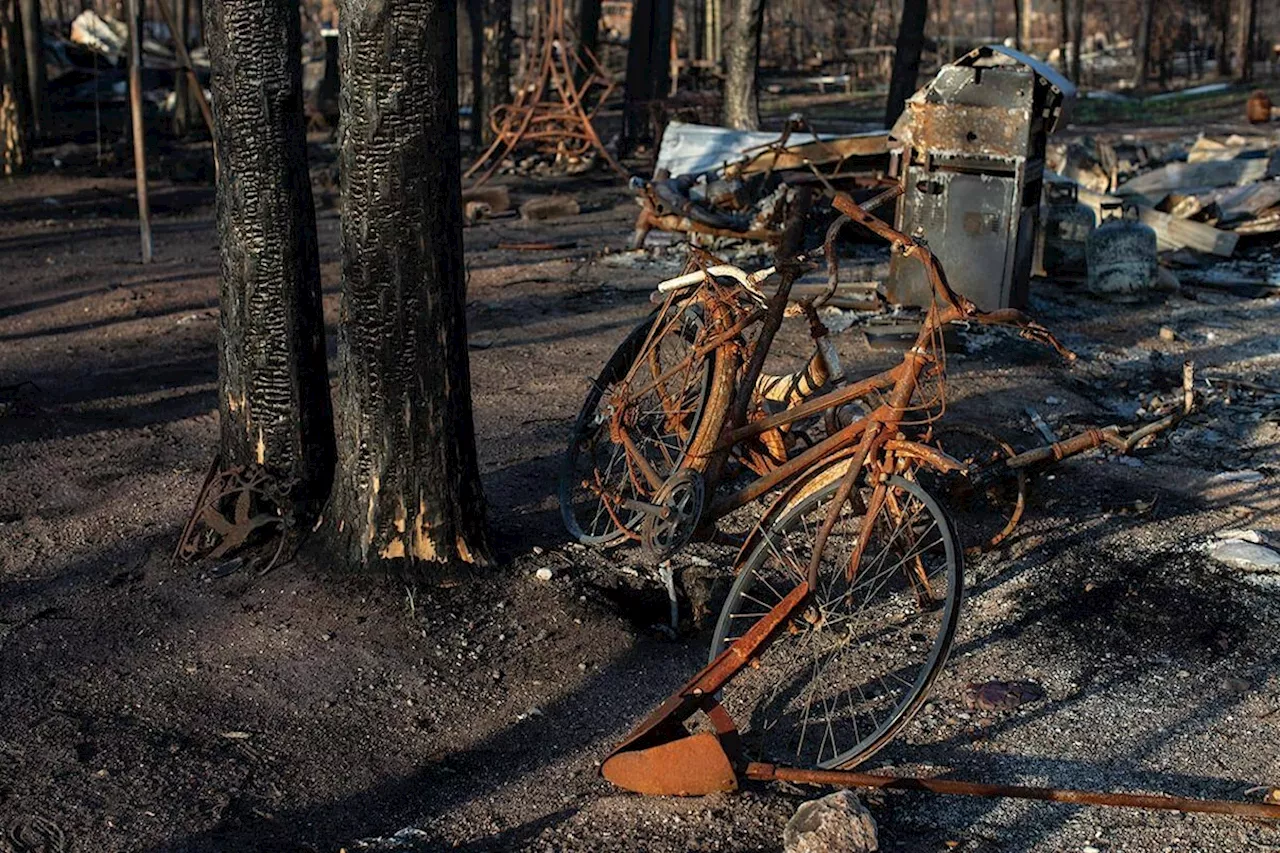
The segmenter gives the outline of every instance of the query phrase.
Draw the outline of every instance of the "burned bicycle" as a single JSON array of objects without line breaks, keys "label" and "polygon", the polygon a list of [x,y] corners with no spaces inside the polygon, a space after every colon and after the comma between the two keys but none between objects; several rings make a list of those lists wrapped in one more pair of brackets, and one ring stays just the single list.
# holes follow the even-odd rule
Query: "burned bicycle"
[{"label": "burned bicycle", "polygon": [[[822,296],[789,307],[791,286],[813,259],[803,257],[751,275],[726,264],[699,268],[659,285],[662,305],[624,340],[590,390],[563,463],[559,497],[566,526],[580,542],[602,547],[637,541],[655,561],[665,559],[734,511],[777,489],[779,493],[741,547],[734,581],[717,622],[708,666],[651,716],[604,764],[605,776],[625,788],[652,793],[695,793],[732,788],[746,759],[828,769],[854,766],[885,746],[922,705],[951,648],[962,599],[964,549],[943,501],[926,489],[921,473],[958,476],[977,492],[997,481],[1013,482],[1016,498],[999,532],[981,535],[980,546],[1007,535],[1022,513],[1026,468],[1105,444],[1126,450],[1178,422],[1176,413],[1131,435],[1114,426],[1021,454],[980,434],[978,445],[964,444],[965,430],[938,424],[947,404],[943,328],[953,321],[1007,326],[1072,358],[1051,333],[1018,310],[982,312],[948,286],[942,268],[923,242],[898,232],[869,213],[897,193],[892,189],[860,206],[841,193],[834,200],[842,215],[829,227],[823,249],[830,280],[826,295],[835,292],[839,265],[832,246],[840,229],[855,223],[890,243],[892,252],[920,262],[935,294],[913,345],[891,369],[849,385],[817,312]],[[781,378],[763,374],[764,360],[788,310],[808,316],[816,353],[803,370]],[[821,440],[793,441],[793,432],[816,421],[824,428]],[[711,730],[690,734],[684,722],[700,712]],[[761,288],[777,280],[771,297]],[[756,475],[742,484],[744,468]]]}]

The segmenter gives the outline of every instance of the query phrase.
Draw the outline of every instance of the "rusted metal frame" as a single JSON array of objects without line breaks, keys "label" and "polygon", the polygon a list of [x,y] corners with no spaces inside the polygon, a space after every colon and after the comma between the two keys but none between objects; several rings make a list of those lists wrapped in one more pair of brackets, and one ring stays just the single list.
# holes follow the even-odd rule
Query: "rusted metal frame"
[{"label": "rusted metal frame", "polygon": [[728,432],[715,449],[726,450],[741,441],[755,436],[772,428],[784,426],[868,395],[873,392],[892,387],[900,377],[905,365],[900,364],[890,369],[862,380],[852,385],[841,388],[811,399],[802,404],[747,424],[737,429]]},{"label": "rusted metal frame", "polygon": [[[931,308],[917,339],[917,345],[907,353],[901,366],[902,370],[890,393],[889,400],[866,418],[872,422],[864,436],[865,452],[861,452],[857,465],[852,465],[842,480],[837,495],[816,535],[809,570],[810,583],[815,583],[825,544],[838,519],[842,507],[855,486],[867,459],[874,459],[884,441],[896,436],[898,427],[914,393],[921,372],[929,359],[923,352],[923,346],[937,326],[937,305]],[[878,476],[870,502],[864,515],[861,532],[846,574],[851,581],[868,539],[871,525],[883,499],[884,480]]]},{"label": "rusted metal frame", "polygon": [[620,441],[626,451],[629,458],[633,458],[637,467],[653,491],[656,492],[661,488],[665,481],[660,477],[640,451],[626,429],[619,426],[618,430]]},{"label": "rusted metal frame", "polygon": [[[677,294],[673,291],[664,301],[658,313],[658,319],[652,324],[640,351],[645,352],[653,345],[654,341],[666,335],[671,329],[679,318],[679,314],[669,314],[673,305],[682,300],[677,299]],[[630,384],[640,366],[640,359],[636,359],[629,369],[621,384],[625,386]],[[630,392],[627,398],[636,398],[651,389],[647,386],[642,392]],[[681,360],[672,370],[684,365],[685,361]],[[666,324],[659,333],[659,320]]]},{"label": "rusted metal frame", "polygon": [[809,584],[801,582],[736,640],[642,721],[614,751],[614,755],[632,748],[640,748],[637,744],[647,735],[660,727],[681,722],[703,708],[711,706],[715,694],[735,675],[765,648],[776,632],[807,600],[810,590]]},{"label": "rusted metal frame", "polygon": [[668,232],[687,233],[692,232],[710,236],[748,240],[773,244],[780,241],[782,235],[778,232],[762,229],[755,229],[739,232],[707,225],[676,213],[660,214],[646,206],[641,209],[642,224]]},{"label": "rusted metal frame", "polygon": [[[914,579],[908,571],[908,578],[916,595],[917,605],[923,611],[937,602],[923,562],[922,554],[916,551],[917,538],[907,518],[907,525],[903,529],[907,555],[915,554],[911,559],[914,570]],[[902,527],[905,514],[893,491],[889,490],[886,483],[886,493],[885,502],[897,526]]]},{"label": "rusted metal frame", "polygon": [[935,447],[921,443],[900,439],[890,439],[885,442],[884,448],[895,457],[900,458],[904,457],[921,462],[943,473],[962,473],[967,469],[964,465],[949,455]]},{"label": "rusted metal frame", "polygon": [[[669,378],[676,372],[690,365],[694,359],[705,357],[707,353],[720,348],[747,327],[759,319],[759,312],[753,311],[752,313],[709,341],[695,348],[693,352],[674,365],[648,385],[644,386],[639,390],[630,390],[627,395],[628,399],[634,399],[644,395]],[[631,381],[640,361],[638,359],[624,380],[627,384]],[[645,347],[652,345],[652,329],[651,336],[646,342]],[[661,334],[665,335],[670,329],[669,325]],[[672,291],[669,301],[677,291]]]},{"label": "rusted metal frame", "polygon": [[714,521],[747,504],[818,462],[828,455],[844,449],[865,432],[870,423],[869,419],[861,419],[852,423],[803,453],[739,490],[716,499],[706,513],[707,520]]},{"label": "rusted metal frame", "polygon": [[1137,429],[1127,435],[1123,435],[1120,427],[1114,425],[1099,429],[1092,428],[1063,441],[1029,450],[1011,457],[1004,462],[1007,467],[1013,469],[1027,468],[1043,462],[1058,462],[1070,457],[1099,447],[1105,444],[1114,448],[1124,455],[1133,451],[1142,440],[1175,427],[1186,415],[1182,413],[1174,413]]},{"label": "rusted metal frame", "polygon": [[[878,438],[882,439],[884,424],[873,416],[864,420],[868,422],[857,451],[852,459],[848,469],[842,477],[840,485],[824,520],[815,537],[812,556],[806,572],[810,586],[816,586],[821,557],[826,542],[839,517],[844,503],[848,500],[862,474],[867,461],[875,451]],[[873,515],[872,509],[867,505],[863,517],[863,528],[867,526],[867,519]],[[860,547],[855,549],[855,561],[851,564],[856,565],[856,558],[860,553]],[[865,528],[859,544],[865,537]]]},{"label": "rusted metal frame", "polygon": [[[619,517],[611,505],[612,497],[606,494],[600,480],[599,472],[597,470],[593,472],[595,476],[597,493],[601,500],[608,514],[618,530],[622,531],[626,537],[630,538],[636,541],[641,541],[641,537],[626,526]],[[624,500],[620,502],[624,505],[628,502]],[[628,475],[630,479],[630,471]]]},{"label": "rusted metal frame", "polygon": [[[661,366],[657,358],[657,347],[647,349],[647,359],[651,374],[655,375],[654,388],[664,412],[664,427],[670,431],[674,431],[682,441],[688,442],[688,430],[683,427],[679,402],[672,399],[664,383],[655,378],[661,375]],[[685,387],[681,389],[681,397],[685,396],[688,389],[687,378]],[[667,456],[664,446],[664,456]]]},{"label": "rusted metal frame", "polygon": [[961,780],[883,775],[841,770],[812,770],[779,766],[751,761],[746,767],[744,776],[755,781],[780,781],[874,789],[907,790],[986,798],[1010,798],[1070,804],[1200,813],[1273,820],[1280,819],[1280,805],[1218,800],[1205,800],[1173,796],[995,784]]},{"label": "rusted metal frame", "polygon": [[[569,105],[571,110],[581,117],[581,125],[584,129],[585,136],[595,145],[614,171],[626,179],[629,175],[607,150],[595,131],[590,118],[581,101],[576,86],[570,85],[567,89],[562,78],[553,75],[553,82],[563,101]],[[572,81],[574,71],[567,60],[563,60],[565,79]],[[583,91],[587,90],[596,75],[594,71],[589,74],[583,84]],[[565,41],[560,41],[562,56],[571,53],[563,49]],[[561,9],[561,21],[563,14],[563,9]]]},{"label": "rusted metal frame", "polygon": [[[794,260],[799,250],[804,221],[812,202],[812,191],[803,187],[797,194],[795,206],[785,229],[778,254],[780,259],[787,259],[778,263],[780,279],[775,293],[770,302],[749,362],[743,374],[740,387],[746,390],[734,399],[729,415],[729,429],[741,428],[746,422],[749,409],[754,397],[754,389],[773,341],[783,321],[791,289],[801,272],[801,265]],[[727,457],[726,452],[718,465],[712,463],[717,472]]]}]

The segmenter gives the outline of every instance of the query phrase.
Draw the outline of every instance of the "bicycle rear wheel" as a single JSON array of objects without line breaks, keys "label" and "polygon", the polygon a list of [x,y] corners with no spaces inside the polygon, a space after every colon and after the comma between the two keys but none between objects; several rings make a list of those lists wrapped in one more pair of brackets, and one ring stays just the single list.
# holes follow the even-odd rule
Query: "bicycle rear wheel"
[{"label": "bicycle rear wheel", "polygon": [[[821,768],[847,767],[865,760],[890,741],[924,701],[948,654],[958,621],[963,575],[963,553],[943,508],[916,483],[893,476],[860,560],[850,576],[849,569],[871,489],[860,485],[848,498],[823,548],[816,587],[808,605],[777,631],[771,643],[753,665],[742,670],[722,691],[721,702],[743,726],[743,747],[751,759]],[[747,630],[805,578],[817,533],[838,490],[841,477],[829,476],[829,482],[791,507],[770,527],[736,578],[720,616],[711,648],[712,659]]]},{"label": "bicycle rear wheel", "polygon": [[562,460],[559,485],[560,513],[569,533],[582,544],[605,547],[633,537],[647,516],[635,503],[650,503],[659,486],[651,478],[664,482],[683,466],[699,470],[727,412],[734,365],[716,348],[700,354],[698,347],[706,341],[708,311],[699,301],[691,300],[658,310],[639,324],[615,351],[587,394]]}]

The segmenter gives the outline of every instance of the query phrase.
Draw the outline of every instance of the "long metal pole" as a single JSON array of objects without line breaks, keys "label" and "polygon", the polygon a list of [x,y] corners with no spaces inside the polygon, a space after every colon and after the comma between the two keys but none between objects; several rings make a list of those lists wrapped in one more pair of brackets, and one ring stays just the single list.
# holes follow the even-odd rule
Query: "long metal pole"
[{"label": "long metal pole", "polygon": [[785,781],[850,787],[910,790],[987,798],[1011,798],[1036,800],[1070,804],[1218,814],[1265,819],[1280,819],[1280,805],[1217,800],[1206,800],[1170,796],[992,784],[955,780],[877,775],[850,771],[825,771],[783,767],[753,762],[746,769],[746,777],[759,781]]},{"label": "long metal pole", "polygon": [[141,76],[141,38],[138,0],[127,0],[127,11],[129,34],[129,79],[130,103],[141,243],[142,264],[150,263],[152,255],[152,244],[146,174],[145,137],[142,109]]}]

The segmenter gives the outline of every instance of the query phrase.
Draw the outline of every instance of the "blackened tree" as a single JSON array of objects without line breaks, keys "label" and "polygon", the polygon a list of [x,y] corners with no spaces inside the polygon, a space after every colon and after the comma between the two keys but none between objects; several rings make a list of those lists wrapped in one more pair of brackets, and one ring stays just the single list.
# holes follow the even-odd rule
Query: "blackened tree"
[{"label": "blackened tree", "polygon": [[221,245],[219,383],[223,467],[258,463],[291,491],[300,522],[313,517],[328,494],[335,460],[332,409],[327,376],[315,218],[307,158],[302,96],[299,0],[205,0],[205,31],[211,64],[218,169],[217,220]]},{"label": "blackened tree", "polygon": [[924,33],[927,16],[927,0],[905,0],[897,38],[886,107],[886,127],[891,127],[905,108],[905,101],[916,91],[922,51],[924,46]]},{"label": "blackened tree", "polygon": [[341,138],[343,286],[339,347],[340,383],[337,411],[339,453],[329,515],[338,560],[357,569],[382,568],[428,574],[488,562],[485,511],[474,441],[465,311],[457,89],[456,4],[448,0],[344,0],[341,4]]},{"label": "blackened tree", "polygon": [[757,78],[764,13],[764,0],[730,0],[731,19],[728,36],[724,44],[725,76],[723,94],[724,121],[729,128],[754,130],[759,128],[758,86]]}]

